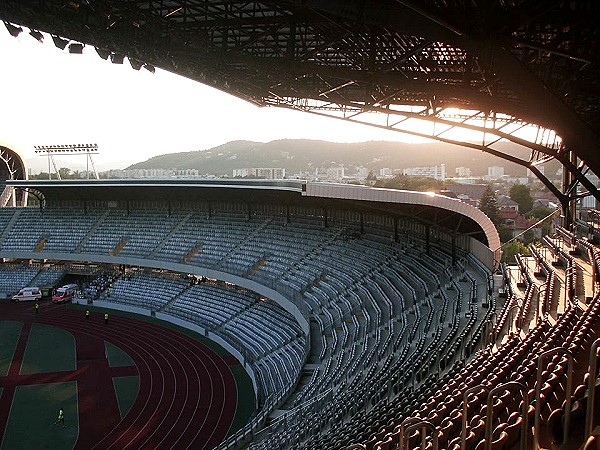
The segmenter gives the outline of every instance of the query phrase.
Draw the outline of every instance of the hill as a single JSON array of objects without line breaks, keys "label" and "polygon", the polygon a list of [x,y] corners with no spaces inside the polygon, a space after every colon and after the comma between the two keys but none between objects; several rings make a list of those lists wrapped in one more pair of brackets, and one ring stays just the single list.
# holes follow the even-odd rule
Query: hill
[{"label": "hill", "polygon": [[[486,174],[489,166],[504,166],[506,174],[517,176],[526,176],[526,169],[486,153],[467,148],[439,143],[413,144],[399,142],[377,141],[357,143],[339,143],[298,139],[294,140],[278,140],[265,143],[246,141],[234,141],[209,149],[190,152],[163,154],[129,166],[128,169],[198,169],[202,174],[231,175],[234,169],[253,167],[283,167],[289,175],[303,171],[313,171],[318,167],[343,166],[353,172],[355,166],[364,166],[377,173],[382,168],[403,169],[409,167],[434,165],[444,163],[448,176],[454,176],[455,168],[462,166],[471,168],[472,174],[478,176]],[[528,152],[510,143],[500,144],[503,151],[512,155],[527,159]],[[558,168],[557,163],[549,163],[546,168],[547,174],[554,174]]]}]

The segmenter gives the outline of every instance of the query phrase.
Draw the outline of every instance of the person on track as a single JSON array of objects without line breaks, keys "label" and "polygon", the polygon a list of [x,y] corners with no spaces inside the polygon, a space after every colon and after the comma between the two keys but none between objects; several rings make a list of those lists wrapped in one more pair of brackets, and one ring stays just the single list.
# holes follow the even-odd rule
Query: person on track
[{"label": "person on track", "polygon": [[56,422],[56,424],[61,423],[64,429],[65,425],[64,416],[64,411],[62,407],[63,406],[61,406],[58,413],[58,418]]},{"label": "person on track", "polygon": [[39,314],[39,305],[36,301],[35,306],[35,313],[38,314]]},{"label": "person on track", "polygon": [[90,311],[88,310],[85,311],[85,316],[86,320],[89,320],[90,316]]},{"label": "person on track", "polygon": [[104,315],[104,320],[105,324],[108,324],[109,315],[110,314],[106,313]]}]

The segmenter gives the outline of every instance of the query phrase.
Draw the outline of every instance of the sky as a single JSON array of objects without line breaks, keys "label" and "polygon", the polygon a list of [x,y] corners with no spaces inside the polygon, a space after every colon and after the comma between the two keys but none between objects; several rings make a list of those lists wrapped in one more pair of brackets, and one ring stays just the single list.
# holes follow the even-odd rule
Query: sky
[{"label": "sky", "polygon": [[[94,158],[98,170],[121,168],[159,154],[203,150],[234,140],[268,141],[297,138],[325,140],[337,142],[359,142],[373,140],[418,142],[405,134],[279,108],[261,108],[192,80],[159,69],[153,74],[144,69],[137,71],[132,69],[127,59],[120,65],[101,59],[92,46],[86,46],[82,54],[70,54],[57,48],[48,34],[42,44],[29,35],[27,27],[16,39],[0,23],[0,142],[18,150],[34,173],[47,169],[47,158],[34,153],[34,145],[52,145],[97,143],[100,151]],[[74,169],[85,168],[85,155],[70,157],[58,164]]]}]

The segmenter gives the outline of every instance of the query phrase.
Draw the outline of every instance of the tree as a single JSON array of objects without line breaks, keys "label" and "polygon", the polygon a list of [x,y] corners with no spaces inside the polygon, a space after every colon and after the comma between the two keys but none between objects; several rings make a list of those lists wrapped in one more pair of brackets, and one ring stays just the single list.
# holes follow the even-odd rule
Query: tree
[{"label": "tree", "polygon": [[519,204],[519,213],[524,214],[532,210],[534,200],[531,195],[530,189],[527,185],[521,184],[514,184],[509,191],[509,195],[512,200]]},{"label": "tree", "polygon": [[543,207],[538,207],[534,209],[532,209],[529,214],[531,218],[532,217],[533,217],[537,219],[542,219],[550,215],[555,210],[551,208]]},{"label": "tree", "polygon": [[[29,179],[32,180],[48,180],[49,178],[48,172],[41,172],[38,174],[33,174],[28,176]],[[53,178],[57,178],[55,174]]]},{"label": "tree", "polygon": [[506,242],[513,238],[513,231],[505,225],[500,223],[497,227],[498,232],[501,242]]},{"label": "tree", "polygon": [[403,175],[397,175],[390,179],[385,179],[377,180],[374,187],[381,187],[393,189],[400,189],[414,191],[437,191],[443,189],[447,186],[448,182],[427,177],[415,177]]},{"label": "tree", "polygon": [[71,177],[72,172],[71,169],[64,167],[62,167],[58,169],[58,173],[60,174],[61,179],[67,179],[71,178]]},{"label": "tree", "polygon": [[525,256],[529,256],[529,251],[526,245],[521,242],[517,240],[515,240],[503,246],[502,261],[510,263],[515,262],[515,255],[520,254]]},{"label": "tree", "polygon": [[496,194],[489,184],[481,196],[479,209],[487,215],[497,228],[501,224],[501,220],[497,200]]},{"label": "tree", "polygon": [[[529,214],[529,219],[535,219],[540,220],[548,217],[551,213],[557,211],[550,208],[543,207],[533,208]],[[549,234],[551,232],[552,218],[548,218],[539,224],[542,230],[542,236]]]}]

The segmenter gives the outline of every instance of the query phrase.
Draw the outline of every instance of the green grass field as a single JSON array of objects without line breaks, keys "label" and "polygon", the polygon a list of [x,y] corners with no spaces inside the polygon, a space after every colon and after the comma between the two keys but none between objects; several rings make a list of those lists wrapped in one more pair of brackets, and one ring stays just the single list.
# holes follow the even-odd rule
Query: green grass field
[{"label": "green grass field", "polygon": [[109,342],[105,341],[106,354],[110,367],[114,367],[131,366],[135,365],[134,362],[129,355],[119,348]]},{"label": "green grass field", "polygon": [[62,371],[71,371],[76,370],[76,355],[75,340],[72,334],[61,329],[50,326],[34,323],[32,326],[21,369],[22,374],[55,372]]},{"label": "green grass field", "polygon": [[[77,441],[79,431],[77,401],[77,386],[76,382],[22,386],[16,388],[15,395],[1,450],[23,449],[52,450],[72,449]],[[56,423],[60,406],[64,408],[65,428]]]},{"label": "green grass field", "polygon": [[0,376],[6,376],[12,360],[22,328],[22,323],[13,321],[0,321]]},{"label": "green grass field", "polygon": [[[139,376],[131,376],[117,377],[113,378],[113,383],[121,416],[122,419],[129,412],[135,401],[139,392],[140,383]],[[110,368],[111,367],[135,366],[135,364],[131,357],[125,352],[116,346],[106,341],[105,342],[106,353]]]},{"label": "green grass field", "polygon": [[[228,434],[229,435],[233,434],[247,423],[255,409],[255,398],[252,383],[248,374],[241,365],[229,366],[229,367],[236,381],[238,401],[235,415]],[[250,386],[250,388],[240,389],[240,386]]]},{"label": "green grass field", "polygon": [[113,378],[113,382],[120,412],[121,418],[125,417],[133,405],[139,392],[140,383],[139,380],[139,376],[135,376],[117,377]]}]

